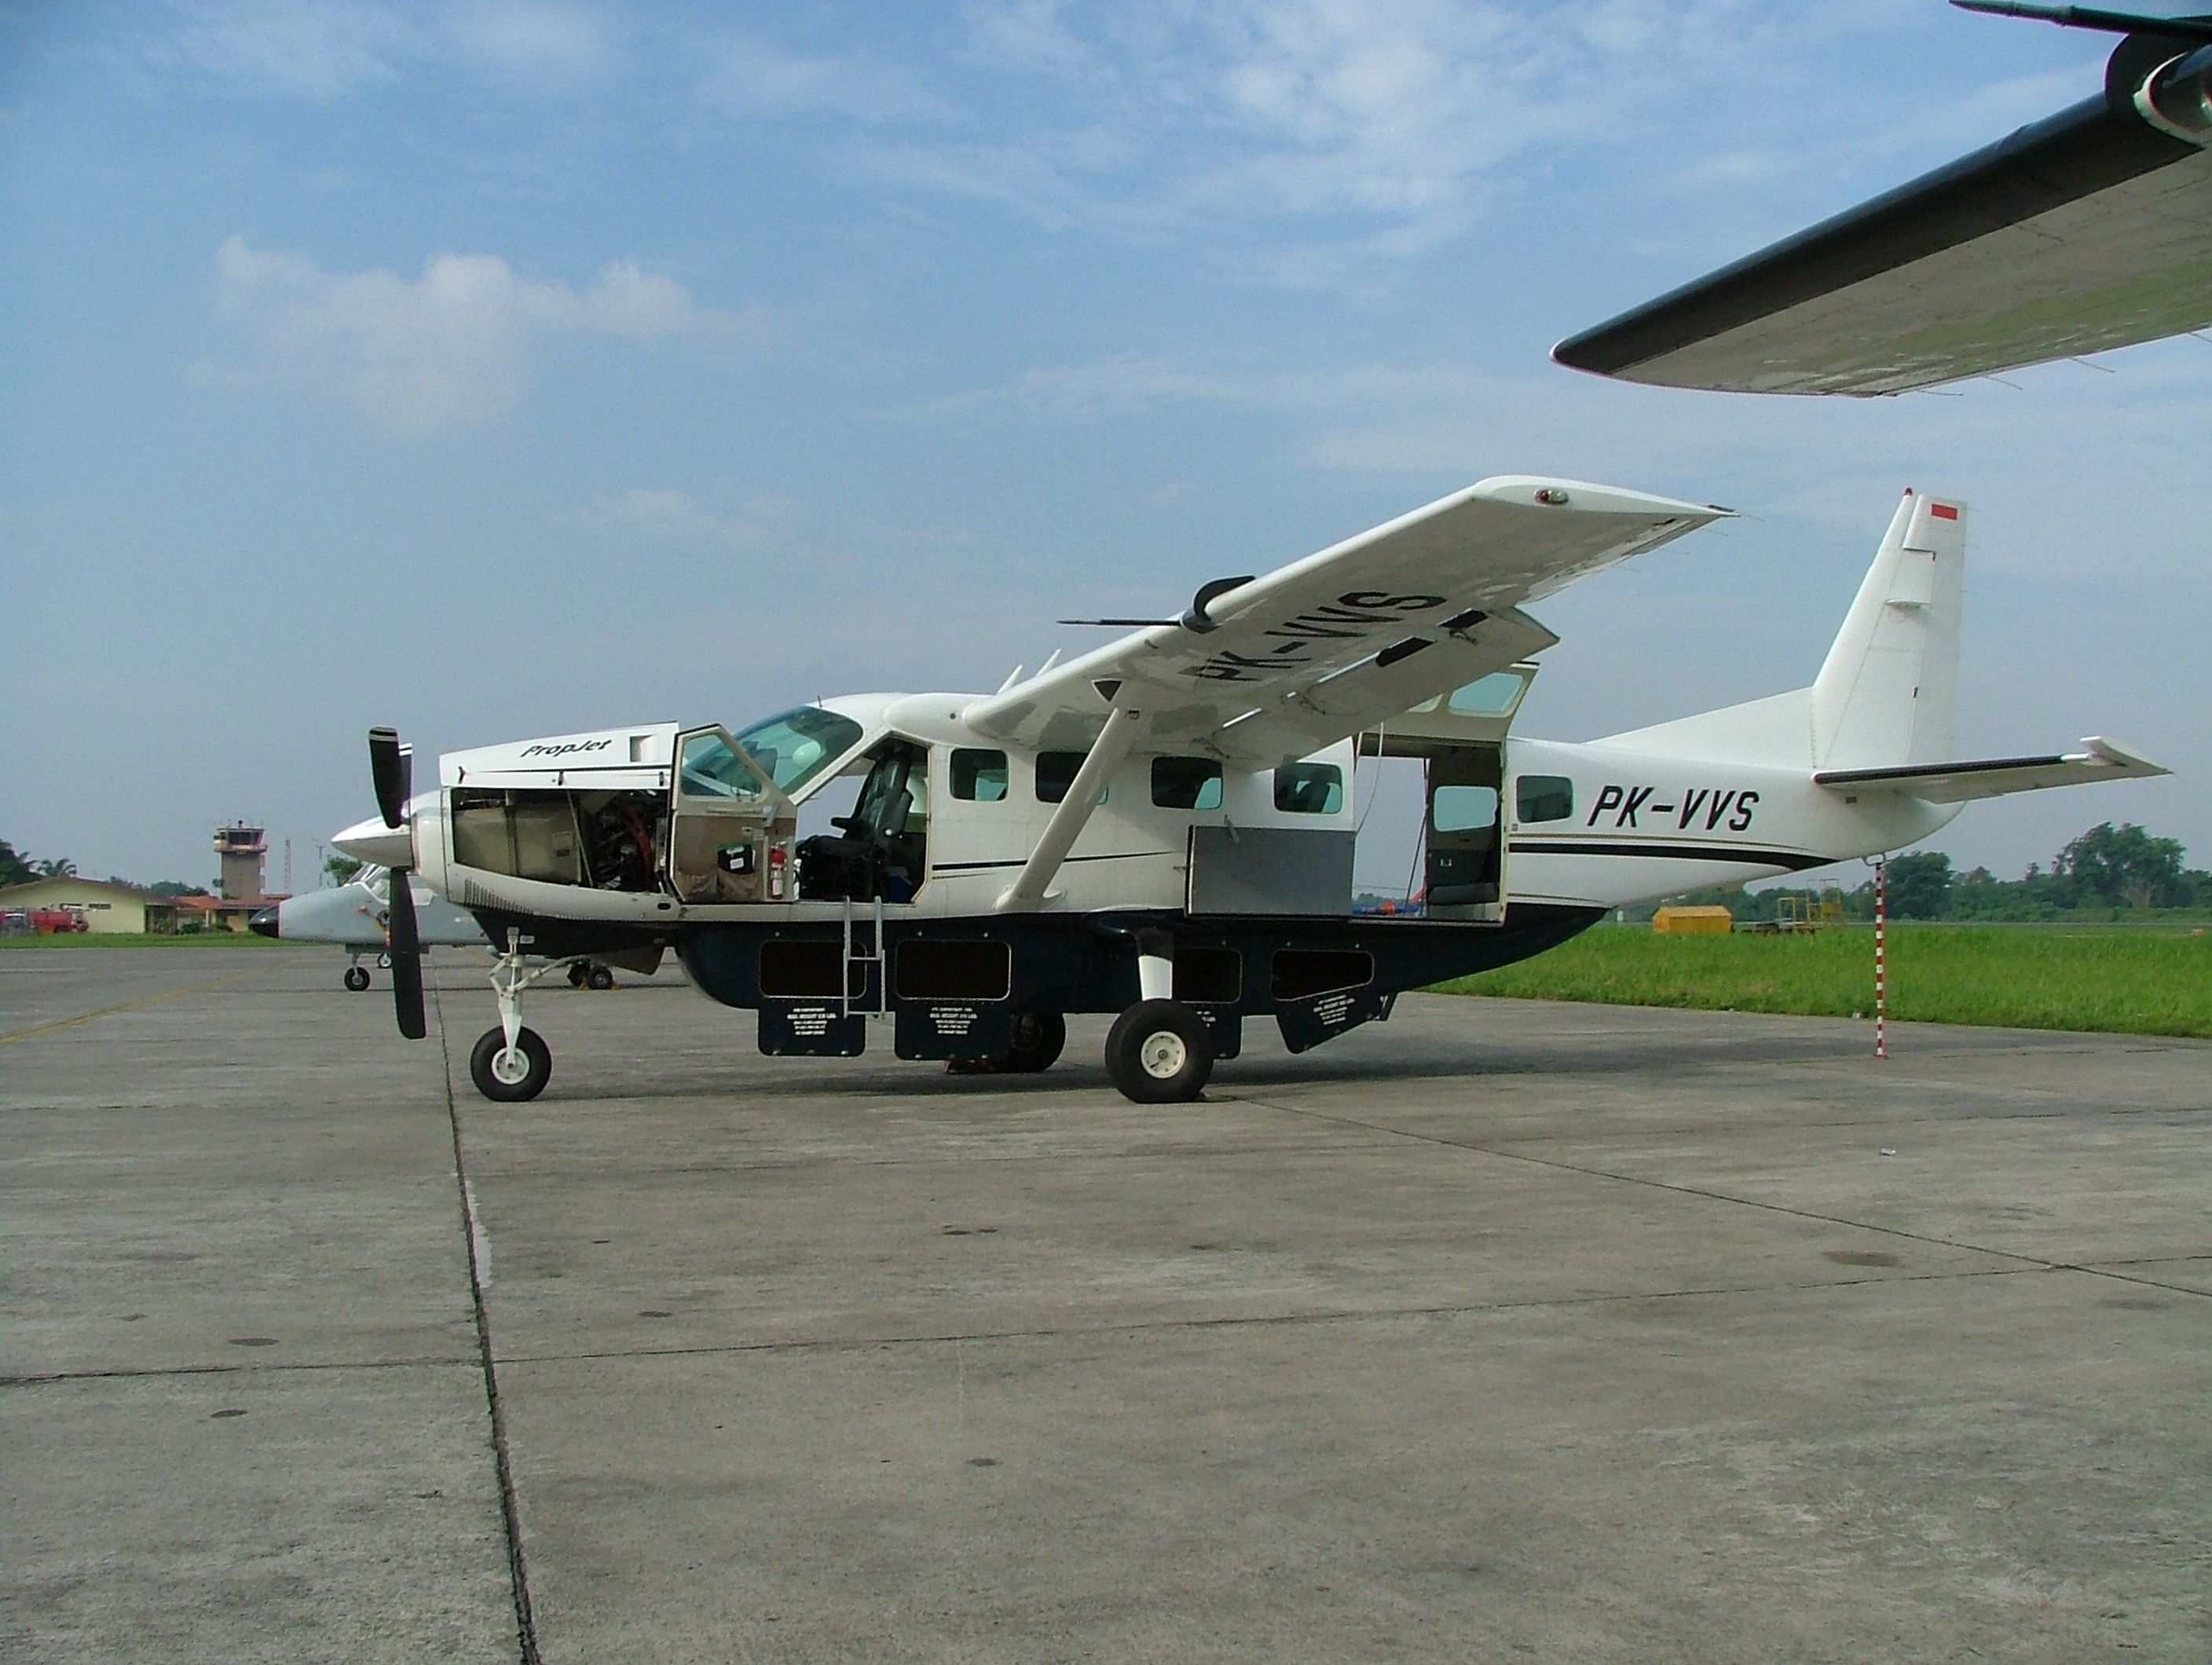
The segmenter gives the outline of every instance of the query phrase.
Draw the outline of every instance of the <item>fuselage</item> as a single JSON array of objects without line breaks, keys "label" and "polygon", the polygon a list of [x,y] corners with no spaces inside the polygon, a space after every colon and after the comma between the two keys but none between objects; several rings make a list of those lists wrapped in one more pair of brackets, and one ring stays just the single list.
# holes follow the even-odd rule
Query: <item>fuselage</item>
[{"label": "fuselage", "polygon": [[[671,785],[678,726],[652,724],[448,755],[441,789],[415,800],[411,844],[421,877],[438,892],[472,909],[662,930],[723,921],[836,920],[845,913],[843,898],[811,898],[796,874],[797,812],[896,744],[917,754],[898,836],[916,841],[909,889],[885,904],[899,917],[943,921],[994,915],[1051,819],[1080,751],[1030,750],[972,733],[960,717],[969,695],[857,696],[823,702],[848,743],[760,808],[751,862],[757,896],[739,875],[720,896],[686,899],[670,880],[664,848],[626,882],[589,869],[589,854],[556,878],[525,859],[479,866],[455,840],[454,809],[472,790],[555,802],[629,793],[640,828],[684,812]],[[1810,771],[1638,752],[1606,745],[1505,736],[1463,749],[1486,781],[1456,787],[1475,824],[1438,825],[1453,785],[1430,788],[1428,836],[1496,841],[1495,897],[1476,904],[1486,923],[1502,924],[1517,903],[1605,910],[1692,890],[1784,874],[1910,844],[1942,826],[1957,811],[1888,792],[1859,799],[1814,783]],[[1207,854],[1255,834],[1288,851],[1308,876],[1343,872],[1338,912],[1351,909],[1350,852],[1368,757],[1349,739],[1298,762],[1293,791],[1278,788],[1284,770],[1240,770],[1138,752],[1115,772],[1036,910],[1051,915],[1135,910],[1204,911]],[[787,865],[790,882],[772,897],[764,879],[772,865]]]}]

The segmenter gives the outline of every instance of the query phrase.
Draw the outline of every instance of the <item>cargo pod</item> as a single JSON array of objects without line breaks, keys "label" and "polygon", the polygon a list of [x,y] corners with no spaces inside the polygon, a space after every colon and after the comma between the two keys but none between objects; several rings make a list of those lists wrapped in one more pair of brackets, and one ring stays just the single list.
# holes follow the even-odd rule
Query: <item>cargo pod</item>
[{"label": "cargo pod", "polygon": [[684,732],[677,737],[677,764],[671,792],[671,829],[665,864],[669,884],[681,901],[690,906],[788,902],[791,898],[796,813],[792,802],[724,729],[715,726]]}]

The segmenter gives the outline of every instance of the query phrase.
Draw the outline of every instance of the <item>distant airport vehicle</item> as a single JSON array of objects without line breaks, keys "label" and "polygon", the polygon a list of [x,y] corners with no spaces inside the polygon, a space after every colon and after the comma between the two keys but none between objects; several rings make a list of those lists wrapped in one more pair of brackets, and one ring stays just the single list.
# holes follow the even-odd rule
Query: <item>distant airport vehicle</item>
[{"label": "distant airport vehicle", "polygon": [[[371,986],[370,970],[360,962],[373,954],[384,964],[389,951],[391,873],[386,868],[369,864],[343,886],[301,893],[253,914],[247,923],[253,933],[273,939],[336,944],[348,951],[349,961],[343,980],[345,988],[360,993]],[[410,888],[416,946],[484,946],[488,940],[480,925],[468,914],[418,884]]]},{"label": "distant airport vehicle", "polygon": [[1562,365],[1629,380],[1689,388],[1760,392],[1889,394],[2212,327],[2212,15],[2167,19],[2080,7],[1954,0],[1964,9],[2125,33],[2108,59],[2102,92],[1986,148],[1559,344],[1553,355]]},{"label": "distant airport vehicle", "polygon": [[[1923,839],[1978,797],[2166,771],[2101,738],[2071,754],[1960,762],[1952,756],[1966,511],[1954,501],[1907,493],[1814,683],[1796,691],[1577,744],[1508,737],[1540,650],[1558,640],[1522,606],[1729,512],[1565,479],[1491,478],[1265,576],[1207,582],[1178,619],[1069,621],[1139,627],[1103,647],[986,694],[861,695],[796,708],[741,731],[653,723],[446,754],[436,790],[410,796],[409,754],[389,728],[369,736],[380,815],[336,836],[349,854],[404,869],[477,917],[500,952],[492,979],[501,1021],[475,1044],[471,1077],[489,1098],[526,1100],[546,1085],[551,1051],[520,1018],[526,956],[653,961],[670,946],[706,994],[757,1014],[757,1044],[766,1054],[857,1055],[872,1017],[889,1020],[898,1055],[1026,1073],[1054,1061],[1070,1012],[1117,1012],[1104,1053],[1115,1085],[1138,1102],[1188,1100],[1239,1047],[1244,1018],[1271,1014],[1294,1053],[1389,1014],[1399,993],[1540,953],[1622,905],[1889,850]],[[1425,769],[1424,908],[1417,916],[1352,914],[1356,776],[1364,758],[1419,759]],[[392,889],[393,986],[402,1033],[425,1033],[415,916]],[[799,810],[848,775],[858,798],[830,833],[799,836]]]}]

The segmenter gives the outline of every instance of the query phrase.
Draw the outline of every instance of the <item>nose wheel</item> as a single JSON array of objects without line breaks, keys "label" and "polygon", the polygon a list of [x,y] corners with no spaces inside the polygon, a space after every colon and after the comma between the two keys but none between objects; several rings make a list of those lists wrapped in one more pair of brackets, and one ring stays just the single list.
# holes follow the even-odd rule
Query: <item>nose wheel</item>
[{"label": "nose wheel", "polygon": [[521,1026],[510,1046],[504,1028],[494,1027],[480,1036],[472,1049],[470,1060],[471,1077],[485,1098],[500,1103],[521,1103],[537,1097],[550,1079],[552,1061],[550,1047],[534,1030]]},{"label": "nose wheel", "polygon": [[343,981],[345,989],[353,992],[363,992],[370,987],[371,976],[368,969],[356,963],[348,966],[343,975]]},{"label": "nose wheel", "polygon": [[1202,1019],[1189,1008],[1170,999],[1144,1000],[1121,1014],[1109,1034],[1103,1056],[1109,1078],[1127,1098],[1139,1103],[1181,1103],[1196,1099],[1209,1078],[1215,1055],[1210,1031]]},{"label": "nose wheel", "polygon": [[470,1054],[470,1077],[483,1097],[497,1103],[519,1103],[535,1098],[544,1088],[551,1074],[551,1049],[541,1036],[520,1023],[521,992],[555,968],[551,962],[533,970],[527,967],[520,938],[510,934],[507,948],[495,955],[490,977],[501,1022],[479,1037]]}]

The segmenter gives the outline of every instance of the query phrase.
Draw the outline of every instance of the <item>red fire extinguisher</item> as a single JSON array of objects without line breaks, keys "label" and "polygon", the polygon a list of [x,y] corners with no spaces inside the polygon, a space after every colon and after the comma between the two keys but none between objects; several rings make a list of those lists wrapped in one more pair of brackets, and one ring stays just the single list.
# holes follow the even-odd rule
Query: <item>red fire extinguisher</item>
[{"label": "red fire extinguisher", "polygon": [[781,901],[786,899],[787,881],[787,859],[786,848],[780,844],[774,844],[769,850],[768,859],[768,895],[770,901]]}]

